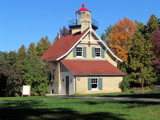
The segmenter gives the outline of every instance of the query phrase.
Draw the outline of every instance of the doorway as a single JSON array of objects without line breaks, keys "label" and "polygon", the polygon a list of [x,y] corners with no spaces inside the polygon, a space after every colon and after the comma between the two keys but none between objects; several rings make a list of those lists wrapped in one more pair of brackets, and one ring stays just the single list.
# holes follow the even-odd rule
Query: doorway
[{"label": "doorway", "polygon": [[69,76],[66,76],[66,95],[69,95]]}]

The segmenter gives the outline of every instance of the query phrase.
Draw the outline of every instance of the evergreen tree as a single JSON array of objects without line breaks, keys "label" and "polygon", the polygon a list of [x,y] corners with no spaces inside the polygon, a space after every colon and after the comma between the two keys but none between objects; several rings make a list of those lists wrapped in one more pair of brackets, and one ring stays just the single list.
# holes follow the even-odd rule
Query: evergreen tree
[{"label": "evergreen tree", "polygon": [[109,35],[112,31],[113,26],[111,24],[110,26],[106,28],[104,33],[101,34],[101,38],[108,46],[109,38],[108,37]]},{"label": "evergreen tree", "polygon": [[18,53],[17,51],[18,55],[18,59],[21,60],[25,59],[26,55],[26,48],[23,44],[20,49],[19,47]]},{"label": "evergreen tree", "polygon": [[36,57],[37,55],[37,53],[36,48],[34,43],[32,43],[29,45],[28,52],[29,56],[32,57]]},{"label": "evergreen tree", "polygon": [[42,56],[47,50],[49,47],[50,49],[51,43],[48,38],[47,36],[44,38],[42,37],[39,42],[38,42],[36,47],[37,53],[38,56]]},{"label": "evergreen tree", "polygon": [[143,68],[145,67],[143,64],[141,59],[142,59],[145,52],[144,46],[144,42],[145,40],[143,35],[139,32],[135,33],[135,34],[132,41],[131,42],[131,47],[129,51],[128,63],[129,65],[128,67],[129,71],[128,71],[130,75],[130,81],[132,81],[132,82],[140,84],[142,87],[142,91],[144,86],[145,81],[144,77],[145,79],[145,75],[144,70]]},{"label": "evergreen tree", "polygon": [[152,65],[151,64],[152,62],[155,58],[155,54],[153,52],[152,47],[153,49],[153,44],[151,40],[151,37],[153,33],[153,31],[159,27],[159,23],[158,25],[159,22],[156,16],[155,15],[151,15],[150,18],[147,23],[146,30],[144,36],[146,37],[144,37],[146,40],[145,45],[145,49],[144,47],[145,51],[145,54],[143,58],[144,65],[147,69],[149,74],[148,73],[148,78],[152,79],[150,80],[152,81],[147,84],[153,83],[152,82],[153,78],[154,78],[154,82],[157,77],[155,73],[153,71],[154,69]]},{"label": "evergreen tree", "polygon": [[147,32],[150,34],[152,34],[155,29],[158,28],[159,24],[158,18],[153,14],[150,16],[150,18],[147,23]]},{"label": "evergreen tree", "polygon": [[57,33],[57,34],[53,41],[53,45],[60,37],[60,33]]},{"label": "evergreen tree", "polygon": [[19,47],[18,53],[17,51],[18,54],[23,53],[27,52],[26,51],[26,48],[23,44],[20,49]]},{"label": "evergreen tree", "polygon": [[[145,45],[146,54],[144,59],[146,59],[145,62],[145,66],[150,66],[151,68],[151,64],[152,60],[156,59],[155,58],[155,55],[154,55],[152,50],[151,49],[153,48],[153,44],[151,40],[151,36],[152,36],[154,30],[159,27],[158,20],[156,16],[155,15],[151,15],[149,20],[148,20],[147,24],[145,28],[145,32],[144,35],[146,36],[144,36],[146,40]],[[153,70],[153,68],[150,69]]]},{"label": "evergreen tree", "polygon": [[146,41],[147,41],[144,37],[144,35],[140,32],[139,31],[134,34],[133,39],[131,42],[131,47],[129,51],[128,63],[128,67],[127,69],[130,76],[130,81],[141,85],[143,91],[144,89],[144,85],[149,85],[155,81],[155,74],[151,71],[153,70],[151,65],[148,64],[148,59],[147,61],[146,55],[148,51],[146,51]]}]

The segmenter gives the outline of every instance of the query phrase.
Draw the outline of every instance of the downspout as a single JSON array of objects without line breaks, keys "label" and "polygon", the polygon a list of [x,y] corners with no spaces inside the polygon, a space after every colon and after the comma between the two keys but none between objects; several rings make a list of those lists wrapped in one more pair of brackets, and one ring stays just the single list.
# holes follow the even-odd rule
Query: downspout
[{"label": "downspout", "polygon": [[74,83],[74,94],[76,94],[76,77],[74,77],[75,82]]},{"label": "downspout", "polygon": [[58,63],[58,94],[61,94],[61,73],[60,64],[60,60]]}]

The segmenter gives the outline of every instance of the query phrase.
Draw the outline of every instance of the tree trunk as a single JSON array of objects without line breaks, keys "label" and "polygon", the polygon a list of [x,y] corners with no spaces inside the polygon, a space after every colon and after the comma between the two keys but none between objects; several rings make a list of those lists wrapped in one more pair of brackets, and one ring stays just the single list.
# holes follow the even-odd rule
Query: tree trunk
[{"label": "tree trunk", "polygon": [[143,94],[144,92],[144,82],[142,82],[141,86],[142,88],[141,87]]}]

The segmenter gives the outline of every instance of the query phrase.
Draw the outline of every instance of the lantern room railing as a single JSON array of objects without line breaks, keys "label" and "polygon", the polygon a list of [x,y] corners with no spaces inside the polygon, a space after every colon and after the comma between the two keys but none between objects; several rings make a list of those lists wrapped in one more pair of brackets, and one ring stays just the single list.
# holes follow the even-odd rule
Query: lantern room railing
[{"label": "lantern room railing", "polygon": [[[79,19],[68,19],[68,26],[74,26],[81,25],[81,23]],[[96,20],[92,19],[92,25],[97,28],[98,28],[99,24]]]}]

